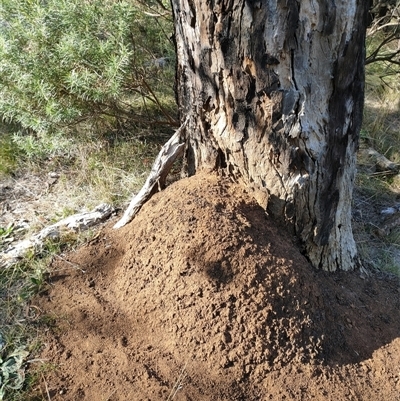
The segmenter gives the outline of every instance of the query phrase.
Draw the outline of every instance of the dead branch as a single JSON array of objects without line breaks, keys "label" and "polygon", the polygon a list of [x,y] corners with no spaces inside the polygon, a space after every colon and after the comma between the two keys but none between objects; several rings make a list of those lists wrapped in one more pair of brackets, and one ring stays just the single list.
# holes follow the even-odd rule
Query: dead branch
[{"label": "dead branch", "polygon": [[187,119],[169,140],[162,148],[155,160],[150,173],[144,185],[137,195],[133,197],[129,205],[121,219],[113,227],[117,229],[122,227],[131,221],[146,201],[151,197],[155,190],[164,188],[166,178],[175,160],[183,154],[184,147],[184,143],[182,143],[182,134],[188,121]]},{"label": "dead branch", "polygon": [[107,204],[101,204],[90,212],[81,213],[70,216],[50,226],[46,227],[36,234],[31,237],[11,246],[5,251],[0,253],[0,268],[5,268],[11,266],[16,263],[32,251],[36,255],[43,247],[47,239],[55,239],[61,237],[61,230],[64,229],[75,231],[81,231],[100,223],[107,219],[113,212],[114,208]]},{"label": "dead branch", "polygon": [[397,174],[399,170],[399,165],[389,160],[384,156],[375,150],[371,148],[370,148],[366,150],[366,153],[369,158],[375,165],[376,170],[379,172],[384,172],[387,174]]}]

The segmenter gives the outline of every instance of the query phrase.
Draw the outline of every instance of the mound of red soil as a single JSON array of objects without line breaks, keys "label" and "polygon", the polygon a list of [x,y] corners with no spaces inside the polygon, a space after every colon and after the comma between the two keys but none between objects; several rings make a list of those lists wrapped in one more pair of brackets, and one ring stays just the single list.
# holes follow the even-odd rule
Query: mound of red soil
[{"label": "mound of red soil", "polygon": [[200,175],[175,183],[148,202],[130,225],[118,231],[104,229],[95,240],[54,264],[51,289],[37,302],[43,313],[56,319],[41,357],[52,362],[58,368],[45,377],[51,400],[231,400],[400,400],[400,299],[399,282],[393,278],[373,275],[364,279],[357,273],[329,274],[314,270],[296,248],[288,235],[271,220],[244,189],[220,177],[209,175]]}]

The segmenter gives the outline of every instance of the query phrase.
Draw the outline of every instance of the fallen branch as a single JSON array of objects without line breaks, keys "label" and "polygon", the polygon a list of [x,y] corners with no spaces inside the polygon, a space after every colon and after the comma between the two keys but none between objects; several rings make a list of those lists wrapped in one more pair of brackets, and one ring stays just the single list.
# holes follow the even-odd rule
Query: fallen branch
[{"label": "fallen branch", "polygon": [[397,174],[399,171],[400,166],[397,164],[387,159],[386,157],[379,153],[375,150],[371,148],[370,148],[366,150],[366,153],[370,160],[375,164],[376,170],[378,172],[383,172],[387,174]]},{"label": "fallen branch", "polygon": [[3,268],[8,267],[16,263],[30,252],[37,253],[41,250],[44,244],[45,240],[49,238],[56,239],[60,237],[62,228],[66,228],[73,231],[78,231],[86,229],[95,225],[105,220],[111,215],[115,208],[107,204],[101,204],[90,212],[81,213],[70,216],[54,224],[43,229],[38,233],[29,238],[9,247],[6,251],[0,253],[0,267]]},{"label": "fallen branch", "polygon": [[162,148],[155,160],[150,173],[144,185],[137,195],[134,196],[121,219],[113,227],[117,229],[122,227],[131,221],[143,205],[152,195],[157,189],[162,189],[165,185],[166,178],[173,164],[177,158],[183,155],[184,145],[182,142],[182,133],[188,121],[187,119],[169,140]]}]

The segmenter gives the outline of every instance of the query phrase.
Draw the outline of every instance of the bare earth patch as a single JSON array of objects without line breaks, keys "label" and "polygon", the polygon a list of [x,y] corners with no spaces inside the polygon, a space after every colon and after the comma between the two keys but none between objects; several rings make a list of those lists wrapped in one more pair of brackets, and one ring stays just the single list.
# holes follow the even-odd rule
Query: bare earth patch
[{"label": "bare earth patch", "polygon": [[116,231],[106,226],[95,239],[77,251],[54,263],[50,289],[34,302],[45,316],[56,317],[56,327],[49,331],[41,357],[57,367],[42,380],[40,392],[54,400],[211,400],[400,400],[400,293],[398,280],[392,277],[373,275],[364,279],[357,273],[328,274],[313,269],[290,241],[290,237],[273,222],[242,188],[214,175],[199,175],[177,182],[153,197],[129,225]]}]

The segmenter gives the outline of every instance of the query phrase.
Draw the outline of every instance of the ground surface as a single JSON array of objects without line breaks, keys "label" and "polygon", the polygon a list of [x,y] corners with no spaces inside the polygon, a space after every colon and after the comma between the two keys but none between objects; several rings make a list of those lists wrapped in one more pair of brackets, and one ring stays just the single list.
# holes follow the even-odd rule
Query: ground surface
[{"label": "ground surface", "polygon": [[65,255],[54,263],[50,289],[35,301],[43,319],[55,318],[55,326],[48,332],[40,358],[51,362],[56,369],[45,374],[41,389],[44,399],[77,401],[154,400],[233,401],[246,400],[341,400],[400,401],[400,290],[398,279],[376,274],[362,279],[359,273],[326,274],[312,269],[290,240],[240,186],[233,185],[220,177],[199,175],[173,184],[146,204],[131,224],[116,232],[106,226],[96,238],[76,252]]}]

